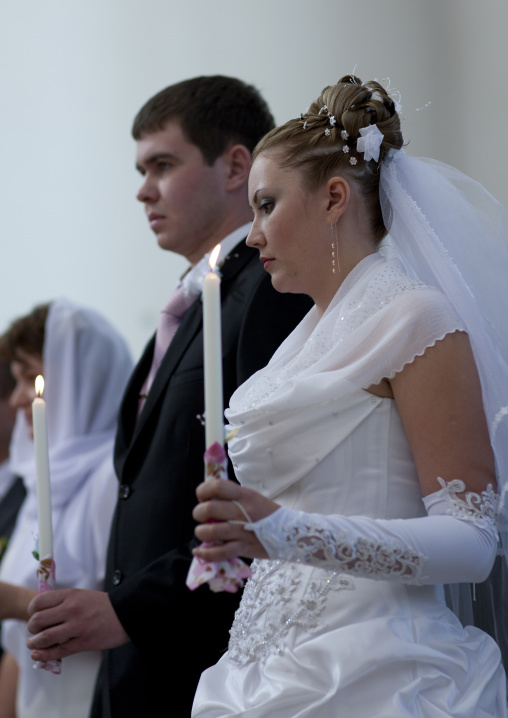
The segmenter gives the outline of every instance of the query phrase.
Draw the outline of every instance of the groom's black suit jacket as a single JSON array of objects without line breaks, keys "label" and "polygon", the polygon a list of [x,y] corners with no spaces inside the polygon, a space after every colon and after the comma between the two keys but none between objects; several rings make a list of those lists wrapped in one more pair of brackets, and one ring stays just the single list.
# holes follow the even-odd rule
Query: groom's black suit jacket
[{"label": "groom's black suit jacket", "polygon": [[[228,633],[240,595],[213,593],[205,585],[192,593],[184,584],[190,562],[194,523],[190,514],[196,502],[195,488],[203,479],[204,429],[197,417],[204,411],[202,309],[199,298],[186,313],[158,371],[141,414],[136,423],[138,396],[152,361],[154,338],[148,345],[131,378],[121,407],[115,451],[115,465],[119,483],[119,496],[111,530],[105,583],[114,609],[133,642],[105,653],[92,710],[94,718],[110,716],[117,718],[153,716],[161,714],[183,718],[188,717],[200,673],[219,659],[228,644]],[[269,360],[272,354],[312,305],[308,297],[277,294],[259,261],[258,252],[241,243],[226,259],[221,271],[224,396],[225,406],[235,389]]]}]

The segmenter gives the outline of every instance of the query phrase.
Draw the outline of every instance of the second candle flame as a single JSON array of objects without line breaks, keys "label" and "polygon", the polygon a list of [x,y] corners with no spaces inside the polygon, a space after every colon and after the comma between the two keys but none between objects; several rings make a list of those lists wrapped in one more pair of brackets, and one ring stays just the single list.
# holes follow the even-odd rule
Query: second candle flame
[{"label": "second candle flame", "polygon": [[41,397],[44,391],[44,380],[42,376],[43,375],[38,375],[35,380],[35,390],[38,397]]}]

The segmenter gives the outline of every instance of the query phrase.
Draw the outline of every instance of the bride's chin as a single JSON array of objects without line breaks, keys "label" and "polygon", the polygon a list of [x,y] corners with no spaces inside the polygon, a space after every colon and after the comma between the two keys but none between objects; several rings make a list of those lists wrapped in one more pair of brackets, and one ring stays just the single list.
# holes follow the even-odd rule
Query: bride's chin
[{"label": "bride's chin", "polygon": [[271,275],[272,285],[278,292],[283,293],[300,293],[300,290],[294,287],[294,282],[291,282],[288,277],[278,272]]}]

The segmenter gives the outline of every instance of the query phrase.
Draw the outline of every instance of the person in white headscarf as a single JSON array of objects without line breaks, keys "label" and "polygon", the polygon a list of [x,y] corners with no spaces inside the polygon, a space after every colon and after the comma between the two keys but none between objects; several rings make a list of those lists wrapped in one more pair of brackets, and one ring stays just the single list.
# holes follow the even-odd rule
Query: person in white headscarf
[{"label": "person in white headscarf", "polygon": [[[508,275],[508,244],[504,210],[476,183],[449,167],[408,157],[404,151],[398,104],[380,84],[348,76],[324,90],[304,115],[270,132],[256,148],[248,186],[255,222],[246,243],[259,249],[260,258],[278,291],[309,293],[316,305],[266,365],[235,392],[226,413],[231,429],[229,452],[240,483],[213,479],[199,486],[196,536],[205,543],[194,551],[201,560],[220,561],[239,555],[256,559],[231,631],[229,650],[215,666],[203,672],[191,714],[196,718],[290,716],[294,718],[507,717],[506,680],[497,643],[476,627],[463,627],[445,603],[442,584],[485,581],[495,561],[498,535],[498,500],[508,478],[508,311],[505,286]],[[206,616],[198,616],[206,641]]]},{"label": "person in white headscarf", "polygon": [[117,484],[112,463],[112,454],[118,408],[132,367],[129,351],[123,339],[107,320],[97,313],[64,299],[59,299],[35,309],[31,314],[16,321],[0,340],[0,354],[9,361],[17,383],[10,404],[18,410],[10,454],[11,471],[23,478],[27,493],[16,523],[0,572],[0,617],[3,621],[2,640],[5,651],[0,677],[0,716],[64,718],[85,718],[88,714],[100,658],[99,652],[84,653],[65,660],[60,676],[44,670],[34,670],[26,644],[27,605],[37,591],[36,562],[31,553],[37,549],[37,503],[31,407],[35,395],[34,380],[39,373],[44,376],[47,413],[54,555],[57,586],[102,589],[110,522],[116,499]]}]

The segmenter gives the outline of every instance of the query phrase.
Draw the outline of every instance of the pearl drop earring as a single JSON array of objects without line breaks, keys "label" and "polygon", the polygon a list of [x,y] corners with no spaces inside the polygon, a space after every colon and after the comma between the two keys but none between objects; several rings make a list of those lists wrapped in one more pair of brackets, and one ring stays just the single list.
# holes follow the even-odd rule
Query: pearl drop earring
[{"label": "pearl drop earring", "polygon": [[338,253],[337,232],[336,224],[331,223],[330,226],[332,236],[331,243],[332,267],[332,273],[340,272],[340,265]]}]

